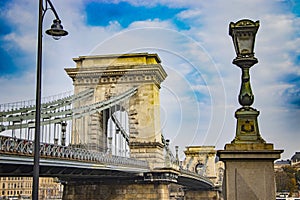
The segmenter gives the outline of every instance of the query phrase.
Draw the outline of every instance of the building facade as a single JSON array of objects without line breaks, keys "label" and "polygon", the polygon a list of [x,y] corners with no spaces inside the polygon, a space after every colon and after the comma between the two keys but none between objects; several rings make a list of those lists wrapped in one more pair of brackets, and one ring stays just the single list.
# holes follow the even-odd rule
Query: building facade
[{"label": "building facade", "polygon": [[[1,177],[0,180],[0,199],[31,199],[32,191],[32,177]],[[44,178],[40,178],[39,193],[39,199],[43,200],[54,199],[61,199],[63,190],[63,188],[62,184],[58,182],[59,181],[55,178],[46,178],[42,177]]]}]

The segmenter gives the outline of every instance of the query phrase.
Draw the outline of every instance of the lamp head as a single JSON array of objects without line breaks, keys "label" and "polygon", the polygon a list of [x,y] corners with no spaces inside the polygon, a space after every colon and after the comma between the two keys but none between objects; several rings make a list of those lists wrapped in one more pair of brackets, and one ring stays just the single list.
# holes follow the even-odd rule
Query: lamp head
[{"label": "lamp head", "polygon": [[255,38],[257,31],[259,27],[259,21],[254,22],[250,20],[246,19],[243,19],[235,23],[231,22],[229,26],[229,35],[232,37],[237,57],[239,58],[248,57],[254,57],[254,50]]},{"label": "lamp head", "polygon": [[54,38],[52,39],[58,40],[63,36],[69,35],[68,34],[68,32],[64,30],[63,31],[63,26],[61,24],[61,20],[57,19],[56,19],[54,20],[53,21],[53,25],[52,23],[51,28],[46,31],[46,34],[50,35]]}]

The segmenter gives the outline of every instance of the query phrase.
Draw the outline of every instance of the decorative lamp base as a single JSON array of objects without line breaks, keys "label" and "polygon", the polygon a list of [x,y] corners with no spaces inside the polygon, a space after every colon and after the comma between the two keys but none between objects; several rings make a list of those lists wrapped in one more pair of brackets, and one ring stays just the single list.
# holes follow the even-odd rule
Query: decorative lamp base
[{"label": "decorative lamp base", "polygon": [[237,119],[236,135],[234,139],[231,143],[235,144],[244,143],[265,143],[265,140],[260,136],[258,125],[257,118],[259,114],[259,111],[251,107],[242,107],[235,112],[235,116]]}]

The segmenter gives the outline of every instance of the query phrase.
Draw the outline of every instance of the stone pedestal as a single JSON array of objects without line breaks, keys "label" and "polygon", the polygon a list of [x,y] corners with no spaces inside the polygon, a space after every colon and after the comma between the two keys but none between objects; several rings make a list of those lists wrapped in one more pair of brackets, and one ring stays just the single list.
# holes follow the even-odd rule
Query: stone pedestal
[{"label": "stone pedestal", "polygon": [[260,143],[246,144],[234,144],[228,144],[225,146],[225,150],[221,150],[217,152],[218,156],[219,156],[221,161],[225,162],[225,170],[223,188],[223,194],[225,200],[275,200],[275,188],[274,165],[274,160],[279,159],[281,154],[283,150],[273,150],[273,144]]}]

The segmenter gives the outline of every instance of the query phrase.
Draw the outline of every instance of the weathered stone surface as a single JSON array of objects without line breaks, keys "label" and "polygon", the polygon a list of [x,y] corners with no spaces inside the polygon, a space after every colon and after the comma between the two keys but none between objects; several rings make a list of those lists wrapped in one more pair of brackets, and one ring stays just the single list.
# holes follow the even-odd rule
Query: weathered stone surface
[{"label": "weathered stone surface", "polygon": [[189,170],[189,171],[193,171],[206,177],[207,177],[216,184],[218,184],[219,178],[219,177],[223,175],[219,173],[224,171],[224,166],[222,162],[215,162],[216,155],[216,151],[214,146],[188,146],[184,152],[186,156],[185,160],[183,162],[183,168]]},{"label": "weathered stone surface", "polygon": [[225,150],[217,151],[220,158],[225,164],[224,189],[223,188],[224,199],[227,200],[275,200],[275,189],[274,166],[274,160],[278,159],[283,151],[281,150],[273,150],[273,145],[269,144],[252,144],[228,144],[225,146]]},{"label": "weathered stone surface", "polygon": [[185,196],[185,200],[217,200],[221,199],[221,198],[218,191],[202,191],[190,190],[186,190],[185,193],[184,198]]},{"label": "weathered stone surface", "polygon": [[269,143],[246,143],[242,144],[226,144],[225,149],[226,150],[242,150],[247,151],[251,150],[249,151],[256,150],[273,150],[273,144]]},{"label": "weathered stone surface", "polygon": [[85,200],[140,200],[169,200],[169,192],[168,185],[163,183],[159,184],[149,183],[150,184],[145,183],[141,184],[118,184],[106,185],[108,184],[82,185],[77,184],[71,185],[67,185],[64,190],[63,200],[72,200],[76,199]]}]

